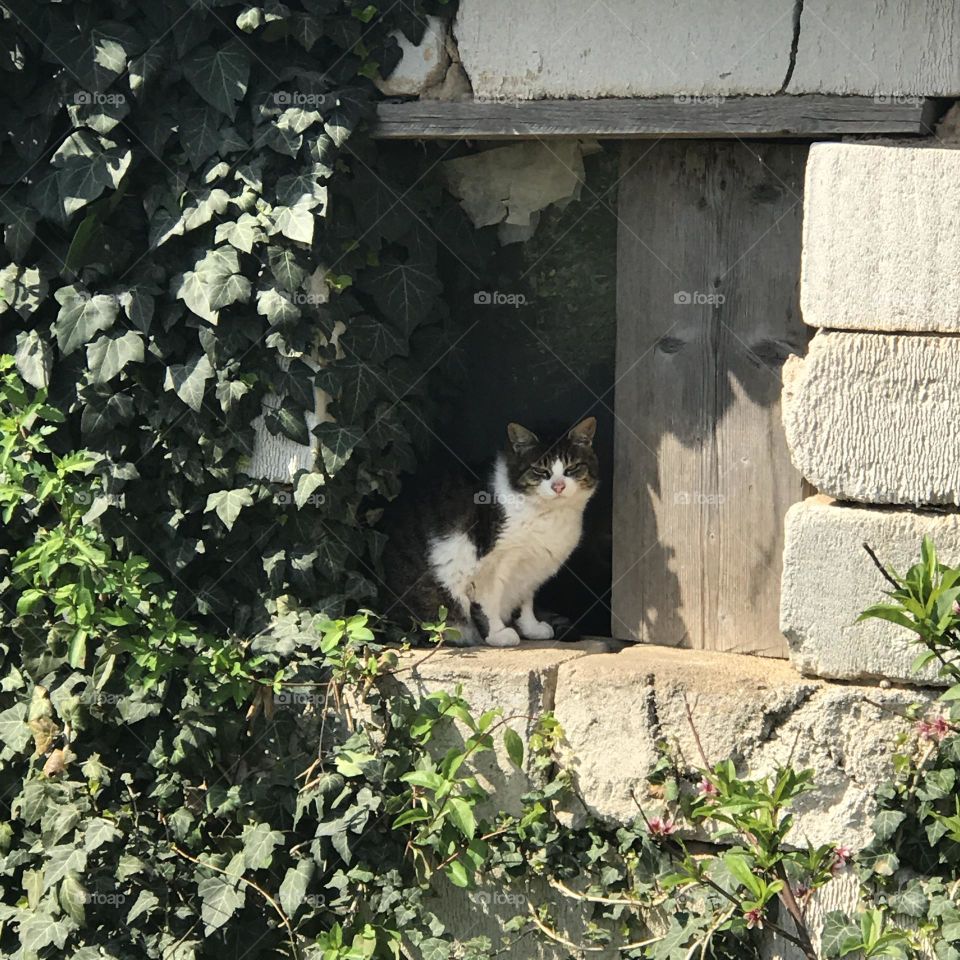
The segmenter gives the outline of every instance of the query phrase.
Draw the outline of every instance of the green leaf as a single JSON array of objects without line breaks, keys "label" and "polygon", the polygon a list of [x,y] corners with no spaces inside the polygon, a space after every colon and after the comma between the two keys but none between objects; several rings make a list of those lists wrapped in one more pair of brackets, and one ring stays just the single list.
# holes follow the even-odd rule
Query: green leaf
[{"label": "green leaf", "polygon": [[197,48],[182,64],[184,75],[205,101],[232,119],[236,112],[237,103],[246,94],[250,67],[250,58],[243,45],[236,41],[230,41],[218,50],[204,44]]},{"label": "green leaf", "polygon": [[447,805],[450,820],[467,839],[473,839],[476,831],[476,822],[472,807],[467,801],[461,798],[454,797],[448,800]]},{"label": "green leaf", "polygon": [[404,262],[387,262],[373,270],[369,282],[369,288],[377,304],[397,330],[408,338],[415,328],[425,321],[436,303],[442,288],[434,266],[424,261]]},{"label": "green leaf", "polygon": [[243,856],[246,867],[252,870],[264,869],[270,866],[274,848],[278,845],[283,843],[284,837],[280,831],[272,829],[268,824],[260,823],[255,825],[248,825],[244,827],[242,838],[243,844]]},{"label": "green leaf", "polygon": [[319,498],[315,496],[317,490],[324,485],[325,479],[322,474],[315,472],[304,472],[297,480],[294,495],[294,501],[298,509],[302,509],[307,503],[322,504],[323,500],[322,496]]},{"label": "green leaf", "polygon": [[454,860],[443,869],[452,884],[457,887],[464,888],[470,886],[470,876],[464,864],[459,860]]},{"label": "green leaf", "polygon": [[82,926],[85,922],[85,904],[89,895],[74,872],[68,872],[61,883],[59,893],[59,901],[64,911],[73,921]]},{"label": "green leaf", "polygon": [[12,308],[22,319],[26,319],[34,313],[46,297],[48,292],[48,283],[36,267],[21,267],[12,263],[0,270],[0,313]]},{"label": "green leaf", "polygon": [[279,893],[279,900],[282,908],[289,917],[293,917],[304,903],[307,889],[315,868],[312,860],[302,859],[295,866],[288,869],[280,886]]},{"label": "green leaf", "polygon": [[194,170],[199,169],[207,159],[216,154],[221,147],[223,121],[220,113],[211,107],[202,105],[183,110],[179,120],[179,141]]},{"label": "green leaf", "polygon": [[37,389],[45,389],[49,386],[53,360],[51,349],[38,330],[33,329],[18,333],[15,357],[16,367],[22,378],[29,384]]},{"label": "green leaf", "polygon": [[318,437],[320,445],[320,453],[328,475],[332,477],[338,473],[350,458],[356,446],[362,438],[362,434],[357,430],[329,422],[324,422],[314,427],[312,432]]},{"label": "green leaf", "polygon": [[75,284],[61,288],[53,295],[61,306],[53,327],[61,353],[67,355],[91,341],[96,333],[109,329],[116,320],[119,306],[116,296],[101,294],[91,296]]},{"label": "green leaf", "polygon": [[206,501],[205,514],[213,510],[228,529],[232,529],[233,525],[240,513],[245,507],[253,505],[254,501],[250,491],[244,487],[230,490],[222,490],[209,495]]},{"label": "green leaf", "polygon": [[517,769],[523,770],[524,745],[520,736],[511,727],[506,727],[503,735],[504,745],[511,761]]},{"label": "green leaf", "polygon": [[106,383],[121,372],[129,362],[142,362],[144,358],[144,344],[141,335],[134,331],[128,331],[118,336],[103,335],[87,346],[87,361],[95,383]]},{"label": "green leaf", "polygon": [[206,383],[214,374],[214,370],[205,353],[199,356],[185,364],[176,364],[168,367],[164,382],[164,389],[175,393],[186,405],[196,412],[201,411]]},{"label": "green leaf", "polygon": [[249,213],[242,213],[237,220],[219,224],[216,229],[215,238],[216,243],[226,242],[237,249],[245,253],[252,253],[254,245],[266,241],[266,235],[257,217]]},{"label": "green leaf", "polygon": [[906,819],[906,815],[903,811],[885,810],[876,815],[873,822],[873,829],[876,839],[882,841],[890,839],[894,834],[899,826]]},{"label": "green leaf", "polygon": [[235,881],[219,874],[200,880],[197,890],[202,902],[201,911],[205,936],[209,936],[221,927],[230,919],[236,910],[243,906],[245,888]]},{"label": "green leaf", "polygon": [[241,274],[237,250],[229,245],[224,245],[212,249],[200,260],[196,262],[194,270],[184,273],[175,296],[183,300],[192,312],[214,324],[218,321],[220,309],[239,301],[248,301],[251,290],[250,280]]}]

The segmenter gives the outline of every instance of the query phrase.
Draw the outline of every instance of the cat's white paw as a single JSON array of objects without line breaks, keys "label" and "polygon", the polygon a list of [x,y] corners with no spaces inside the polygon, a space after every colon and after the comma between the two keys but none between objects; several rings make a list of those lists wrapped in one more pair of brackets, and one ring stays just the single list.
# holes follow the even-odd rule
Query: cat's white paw
[{"label": "cat's white paw", "polygon": [[520,642],[520,638],[517,632],[511,627],[504,627],[503,629],[489,633],[486,639],[487,644],[494,647],[509,647],[518,646]]},{"label": "cat's white paw", "polygon": [[554,638],[554,631],[552,625],[547,622],[534,621],[528,624],[520,622],[519,627],[524,638],[530,640],[549,640]]}]

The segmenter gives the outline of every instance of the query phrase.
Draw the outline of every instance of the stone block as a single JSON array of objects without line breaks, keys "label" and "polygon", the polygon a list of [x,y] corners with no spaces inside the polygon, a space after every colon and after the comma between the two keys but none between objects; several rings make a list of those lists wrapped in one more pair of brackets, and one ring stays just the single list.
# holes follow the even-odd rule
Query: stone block
[{"label": "stone block", "polygon": [[462,63],[478,99],[508,99],[646,97],[672,94],[702,96],[776,93],[785,80],[790,57],[794,3],[790,0],[691,0],[678,6],[645,0],[607,0],[599,7],[572,0],[544,0],[523,4],[502,0],[461,0],[454,28]]},{"label": "stone block", "polygon": [[848,680],[888,679],[904,683],[935,682],[936,671],[931,666],[918,676],[910,667],[920,648],[910,641],[912,633],[882,620],[855,621],[864,608],[883,600],[883,591],[889,588],[862,546],[866,541],[885,565],[904,571],[919,558],[921,540],[927,534],[933,539],[944,562],[960,564],[960,514],[920,512],[841,504],[820,495],[794,505],[787,513],[781,596],[781,628],[789,642],[792,662],[805,674]]},{"label": "stone block", "polygon": [[788,444],[795,467],[822,493],[835,498],[877,504],[960,505],[960,458],[956,454],[956,425],[960,420],[960,337],[834,332],[819,332],[810,343],[806,358],[789,357],[783,369],[782,415]]},{"label": "stone block", "polygon": [[882,3],[864,4],[854,0],[803,0],[800,20],[796,64],[788,89],[789,94],[815,92],[850,95],[899,95],[952,96],[960,92],[960,16],[956,5],[938,0],[888,0]]},{"label": "stone block", "polygon": [[921,146],[821,143],[811,146],[806,167],[801,284],[801,308],[804,321],[812,326],[850,330],[960,333],[960,150]]},{"label": "stone block", "polygon": [[[526,743],[540,715],[554,708],[558,669],[561,664],[609,648],[603,641],[588,641],[560,645],[547,642],[525,643],[511,650],[481,647],[437,651],[428,657],[428,652],[416,650],[402,656],[395,681],[412,694],[422,697],[438,691],[454,693],[458,685],[476,718],[487,709],[501,708],[510,725]],[[528,774],[515,768],[503,748],[502,729],[495,735],[496,751],[477,754],[472,766],[482,787],[492,793],[497,807],[481,810],[488,816],[500,810],[517,815],[522,808],[521,796],[534,786]],[[466,729],[459,726],[451,739],[437,742],[437,755],[442,756],[450,747],[462,744]]]},{"label": "stone block", "polygon": [[657,810],[658,799],[645,780],[657,759],[656,741],[663,738],[677,745],[689,765],[703,765],[687,714],[688,706],[709,764],[730,756],[743,774],[758,776],[772,773],[778,763],[813,768],[817,789],[797,802],[795,823],[790,839],[798,844],[840,842],[857,850],[869,841],[874,789],[890,774],[893,737],[909,724],[898,715],[911,701],[932,699],[930,692],[829,685],[804,679],[787,662],[725,654],[634,645],[618,653],[585,657],[560,666],[554,710],[565,732],[578,789],[589,812],[618,822],[637,816],[634,794],[647,812]]}]

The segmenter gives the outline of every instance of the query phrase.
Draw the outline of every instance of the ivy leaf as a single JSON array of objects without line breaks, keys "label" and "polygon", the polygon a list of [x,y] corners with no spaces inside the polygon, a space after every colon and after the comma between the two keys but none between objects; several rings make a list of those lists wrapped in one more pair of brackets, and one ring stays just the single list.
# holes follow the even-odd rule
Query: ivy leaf
[{"label": "ivy leaf", "polygon": [[197,48],[183,63],[183,71],[186,78],[205,101],[232,119],[236,112],[237,102],[246,94],[250,68],[249,55],[239,42],[231,41],[218,50],[205,44]]},{"label": "ivy leaf", "polygon": [[270,270],[280,287],[284,290],[291,293],[299,289],[307,274],[307,270],[298,261],[294,252],[288,248],[273,246],[268,252],[268,261]]},{"label": "ivy leaf", "polygon": [[48,284],[36,267],[22,267],[12,263],[0,270],[0,313],[12,308],[23,320],[33,314],[47,296]]},{"label": "ivy leaf", "polygon": [[198,169],[208,158],[217,153],[220,146],[222,119],[220,114],[213,107],[201,106],[184,110],[179,121],[179,141],[190,162],[193,169]]},{"label": "ivy leaf", "polygon": [[266,317],[271,325],[295,321],[301,316],[301,310],[282,292],[276,288],[271,287],[257,291],[257,313]]},{"label": "ivy leaf", "polygon": [[164,383],[164,389],[168,391],[172,390],[188,407],[197,412],[201,410],[206,383],[214,374],[214,370],[209,360],[205,354],[201,354],[194,359],[185,364],[178,364],[168,367]]},{"label": "ivy leaf", "polygon": [[906,818],[906,814],[902,811],[888,810],[884,810],[875,816],[873,823],[873,829],[876,839],[883,842],[893,836],[899,826]]},{"label": "ivy leaf", "polygon": [[128,362],[142,362],[144,358],[144,346],[142,336],[134,331],[128,331],[120,336],[103,335],[87,346],[87,362],[96,383],[106,383],[121,372]]},{"label": "ivy leaf", "polygon": [[264,424],[273,436],[280,433],[296,443],[303,445],[308,445],[310,441],[310,435],[304,417],[302,409],[289,398],[284,398],[279,405],[265,405],[264,418]]},{"label": "ivy leaf", "polygon": [[245,301],[249,299],[251,288],[250,280],[241,274],[237,250],[228,245],[222,245],[211,250],[195,264],[194,270],[184,274],[175,296],[183,300],[192,312],[214,324],[218,322],[219,310],[238,301]]},{"label": "ivy leaf", "polygon": [[68,285],[57,290],[54,297],[61,306],[56,320],[53,326],[61,353],[66,356],[90,341],[96,333],[109,329],[116,320],[119,305],[116,297],[105,294],[91,296],[76,285]]},{"label": "ivy leaf", "polygon": [[370,363],[381,363],[393,356],[398,355],[406,356],[408,352],[406,341],[389,325],[366,315],[359,315],[351,319],[339,342],[345,353],[352,354]]},{"label": "ivy leaf", "polygon": [[441,283],[432,264],[424,262],[386,262],[372,271],[369,287],[375,301],[387,318],[405,337],[409,337],[413,330],[428,317],[442,289]]},{"label": "ivy leaf", "polygon": [[248,825],[244,827],[242,838],[244,862],[247,868],[253,870],[264,869],[270,866],[272,859],[273,849],[283,842],[284,837],[280,831],[271,829],[269,825],[264,823],[253,825]]},{"label": "ivy leaf", "polygon": [[323,475],[317,472],[306,471],[298,478],[294,494],[294,501],[298,509],[302,509],[307,502],[311,502],[317,489],[325,484],[325,479]]},{"label": "ivy leaf", "polygon": [[126,921],[127,925],[131,925],[138,919],[144,916],[148,916],[155,911],[160,904],[159,899],[155,893],[149,890],[141,890],[136,900],[127,914]]},{"label": "ivy leaf", "polygon": [[309,245],[313,242],[314,216],[310,208],[305,205],[274,208],[274,228],[272,233],[280,233],[289,239]]},{"label": "ivy leaf", "polygon": [[65,913],[81,927],[85,921],[85,905],[89,895],[74,872],[68,872],[61,883],[59,893],[59,901]]},{"label": "ivy leaf", "polygon": [[109,843],[123,836],[122,832],[110,821],[100,817],[94,817],[87,821],[84,828],[84,850],[89,853],[97,849],[105,843]]},{"label": "ivy leaf", "polygon": [[77,926],[70,919],[62,918],[56,919],[48,913],[40,911],[35,911],[28,914],[26,919],[20,923],[20,945],[24,956],[36,956],[45,948],[52,944],[59,950],[63,950],[68,934]]},{"label": "ivy leaf", "polygon": [[31,732],[26,722],[27,710],[26,704],[20,703],[0,712],[0,743],[11,750],[18,753],[24,751],[32,737]]},{"label": "ivy leaf", "polygon": [[225,241],[237,249],[245,253],[251,253],[254,245],[266,241],[266,235],[257,217],[249,213],[244,213],[235,221],[229,221],[216,226],[215,241],[219,244]]},{"label": "ivy leaf", "polygon": [[201,914],[204,924],[204,934],[208,937],[227,922],[236,910],[244,905],[244,888],[238,889],[239,885],[236,880],[231,880],[221,875],[217,875],[200,881],[197,889],[202,901]]},{"label": "ivy leaf", "polygon": [[330,422],[323,422],[314,427],[312,432],[318,437],[320,445],[320,452],[324,465],[329,476],[334,477],[350,458],[356,446],[362,438],[362,434],[355,429]]},{"label": "ivy leaf", "polygon": [[212,509],[230,531],[243,508],[253,505],[254,501],[250,491],[245,488],[237,488],[237,489],[217,491],[207,497],[204,513],[209,513]]},{"label": "ivy leaf", "polygon": [[15,360],[17,369],[24,381],[37,389],[46,389],[49,385],[52,368],[52,354],[49,346],[36,329],[17,334]]},{"label": "ivy leaf", "polygon": [[289,917],[293,917],[304,902],[305,895],[311,878],[314,872],[314,864],[312,860],[303,859],[298,862],[296,866],[288,869],[279,890],[279,900],[282,908]]}]

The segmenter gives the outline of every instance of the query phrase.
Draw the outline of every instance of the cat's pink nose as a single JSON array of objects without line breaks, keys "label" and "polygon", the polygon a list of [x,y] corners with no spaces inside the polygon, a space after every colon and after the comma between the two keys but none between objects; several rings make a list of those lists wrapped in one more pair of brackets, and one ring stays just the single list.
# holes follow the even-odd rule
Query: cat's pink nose
[{"label": "cat's pink nose", "polygon": [[558,478],[551,483],[551,487],[557,495],[561,495],[564,490],[566,485],[563,479]]}]

